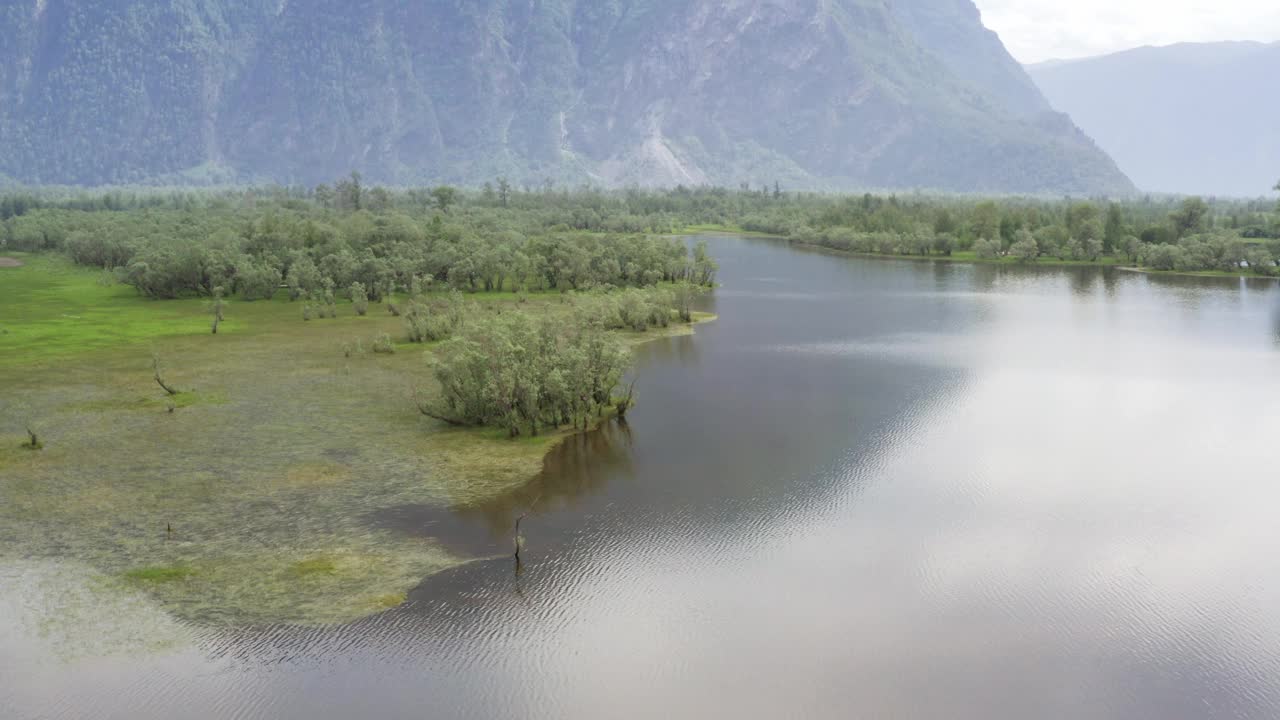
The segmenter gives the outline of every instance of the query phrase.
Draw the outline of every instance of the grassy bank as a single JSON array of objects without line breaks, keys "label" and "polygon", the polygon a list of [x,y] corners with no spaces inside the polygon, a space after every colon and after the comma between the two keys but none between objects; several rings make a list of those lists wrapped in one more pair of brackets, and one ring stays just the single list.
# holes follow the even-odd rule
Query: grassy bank
[{"label": "grassy bank", "polygon": [[926,255],[910,255],[883,253],[868,253],[844,250],[817,244],[807,243],[781,238],[779,239],[794,246],[846,256],[913,261],[940,262],[1028,267],[1038,266],[1047,267],[1125,267],[1127,262],[1122,258],[1111,256],[1103,256],[1094,261],[1051,258],[1042,258],[1028,262],[1009,256],[1001,256],[989,258],[980,257],[974,251],[954,251],[949,255],[936,254]]},{"label": "grassy bank", "polygon": [[[433,387],[424,357],[433,346],[398,343],[394,355],[370,352],[379,333],[403,338],[403,322],[375,303],[366,317],[356,317],[349,304],[339,304],[339,318],[303,321],[301,307],[284,299],[230,303],[218,334],[210,335],[208,310],[201,299],[151,301],[57,256],[11,254],[25,264],[0,271],[0,554],[79,561],[113,579],[123,589],[146,592],[182,618],[217,623],[321,623],[348,620],[394,605],[424,577],[467,560],[428,532],[412,536],[379,526],[378,512],[401,506],[459,507],[489,502],[526,484],[537,474],[547,451],[570,433],[563,431],[511,441],[500,431],[451,429],[416,412],[411,389]],[[520,301],[513,295],[475,296],[481,312],[500,312],[518,303],[531,314],[568,313],[560,294],[534,295]],[[170,399],[153,379],[152,353],[160,355],[166,382],[183,392]],[[41,436],[43,451],[23,450],[27,423]],[[630,342],[643,342],[661,333],[625,334]],[[690,332],[689,326],[672,326],[667,333]]]},{"label": "grassy bank", "polygon": [[1124,258],[1116,256],[1103,256],[1094,261],[1062,259],[1042,257],[1030,262],[1009,256],[987,258],[979,257],[974,251],[954,251],[949,255],[936,254],[928,255],[911,255],[880,253],[866,253],[839,249],[818,244],[801,242],[774,235],[742,232],[727,226],[690,226],[689,234],[729,234],[772,239],[800,248],[843,256],[925,262],[941,262],[1028,267],[1112,267],[1121,270],[1163,276],[1206,277],[1264,279],[1276,280],[1276,276],[1257,273],[1245,269],[1235,272],[1215,270],[1182,271],[1172,270],[1159,270],[1135,265]]},{"label": "grassy bank", "polygon": [[729,234],[747,237],[768,238],[779,239],[777,235],[746,230],[736,225],[728,224],[695,224],[685,226],[677,235],[696,235],[701,234],[716,235]]}]

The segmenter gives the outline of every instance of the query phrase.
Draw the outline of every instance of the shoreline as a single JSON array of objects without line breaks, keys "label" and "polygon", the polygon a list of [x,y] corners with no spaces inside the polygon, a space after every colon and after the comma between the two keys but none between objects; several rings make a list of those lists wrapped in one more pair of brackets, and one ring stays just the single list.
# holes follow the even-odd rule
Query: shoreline
[{"label": "shoreline", "polygon": [[781,235],[706,226],[692,226],[686,235],[716,235],[778,240],[793,247],[833,254],[839,256],[886,260],[900,260],[916,262],[932,262],[1019,267],[1065,268],[1091,267],[1167,277],[1238,278],[1253,280],[1280,280],[1280,276],[1272,276],[1253,273],[1210,270],[1191,271],[1159,270],[1123,262],[1113,256],[1117,262],[1104,262],[1077,260],[1041,259],[1031,262],[1022,262],[1007,256],[989,259],[940,255],[916,255],[871,253],[840,249],[791,239]]}]

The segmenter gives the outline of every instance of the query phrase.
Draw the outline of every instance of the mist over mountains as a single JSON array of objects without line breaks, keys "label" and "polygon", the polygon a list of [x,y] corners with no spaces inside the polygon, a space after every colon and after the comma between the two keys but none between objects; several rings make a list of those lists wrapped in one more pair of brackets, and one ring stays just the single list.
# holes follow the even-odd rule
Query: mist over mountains
[{"label": "mist over mountains", "polygon": [[1267,194],[1280,176],[1280,100],[1275,84],[1280,76],[1280,43],[1227,42],[1147,47],[1085,60],[1052,62],[1029,66],[1028,71],[1056,109],[1066,112],[1110,155],[1142,190],[1171,193],[1255,197]]},{"label": "mist over mountains", "polygon": [[137,0],[108,4],[89,0],[5,0],[0,9],[0,174],[25,183],[323,182],[357,169],[373,182],[476,184],[503,175],[518,183],[593,183],[607,186],[781,183],[790,188],[831,189],[919,188],[971,192],[1124,194],[1134,188],[1121,171],[1066,115],[1056,113],[968,0],[442,0],[413,3],[384,0]]}]

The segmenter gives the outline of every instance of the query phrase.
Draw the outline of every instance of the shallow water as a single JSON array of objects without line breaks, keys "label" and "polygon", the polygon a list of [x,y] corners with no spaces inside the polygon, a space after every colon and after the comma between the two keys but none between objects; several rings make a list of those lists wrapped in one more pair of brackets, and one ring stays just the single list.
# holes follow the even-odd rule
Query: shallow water
[{"label": "shallow water", "polygon": [[[707,304],[721,317],[692,336],[657,341],[639,349],[639,403],[627,424],[569,442],[550,458],[543,478],[488,505],[450,510],[407,504],[372,513],[367,523],[414,537],[442,537],[452,551],[481,558],[511,550],[510,523],[526,509],[524,562],[485,560],[425,580],[405,606],[348,626],[322,629],[248,628],[231,631],[178,626],[160,610],[136,599],[95,605],[69,568],[24,562],[0,569],[0,718],[676,717],[1271,718],[1280,715],[1280,534],[1273,517],[1277,491],[1272,448],[1280,432],[1280,298],[1272,282],[1158,277],[1092,269],[1025,269],[854,259],[797,250],[767,241],[714,238],[723,286]],[[124,637],[101,651],[76,640]]]}]

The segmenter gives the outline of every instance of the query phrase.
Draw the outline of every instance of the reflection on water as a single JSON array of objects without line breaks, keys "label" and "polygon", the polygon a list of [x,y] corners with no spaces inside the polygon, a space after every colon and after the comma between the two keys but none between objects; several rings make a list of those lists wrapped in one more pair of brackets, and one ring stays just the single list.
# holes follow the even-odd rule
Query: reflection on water
[{"label": "reflection on water", "polygon": [[422,505],[402,505],[383,509],[373,514],[372,523],[378,527],[437,540],[454,552],[466,557],[482,557],[510,551],[515,519],[528,512],[524,527],[536,526],[548,515],[574,512],[583,498],[599,491],[611,480],[624,480],[631,476],[632,429],[625,421],[609,420],[594,431],[567,437],[546,456],[542,473],[528,484],[482,503],[444,508]]},{"label": "reflection on water", "polygon": [[[720,321],[638,349],[639,404],[628,419],[561,445],[530,484],[482,507],[390,507],[369,517],[372,524],[417,537],[440,537],[477,561],[424,581],[404,606],[347,626],[320,629],[260,628],[195,632],[184,647],[122,660],[26,663],[42,646],[38,627],[5,625],[4,617],[36,612],[0,592],[0,717],[487,718],[707,717],[1114,718],[1274,718],[1280,715],[1280,537],[1272,447],[1280,431],[1280,298],[1272,282],[1154,276],[1112,270],[1002,267],[851,259],[766,242],[713,238],[724,287],[713,299]],[[523,573],[512,572],[512,527],[526,511]]]}]

